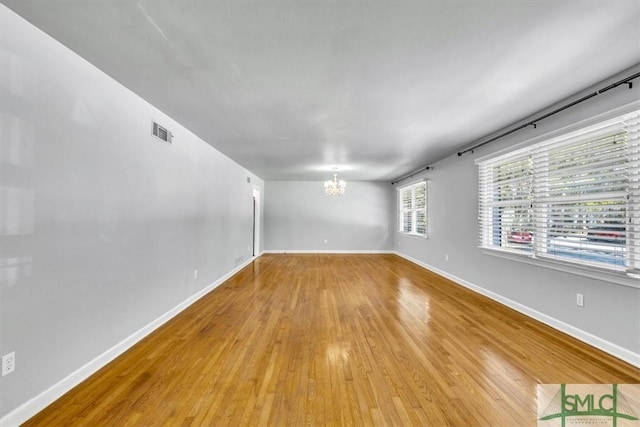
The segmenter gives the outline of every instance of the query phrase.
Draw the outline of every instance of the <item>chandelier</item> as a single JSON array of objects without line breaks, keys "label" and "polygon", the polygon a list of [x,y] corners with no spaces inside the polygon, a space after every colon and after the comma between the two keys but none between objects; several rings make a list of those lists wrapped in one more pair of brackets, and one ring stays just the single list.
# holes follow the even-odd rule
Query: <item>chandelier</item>
[{"label": "chandelier", "polygon": [[345,193],[346,189],[346,183],[343,179],[338,181],[337,177],[337,173],[333,173],[333,179],[324,182],[324,187],[326,195],[334,197],[339,196]]}]

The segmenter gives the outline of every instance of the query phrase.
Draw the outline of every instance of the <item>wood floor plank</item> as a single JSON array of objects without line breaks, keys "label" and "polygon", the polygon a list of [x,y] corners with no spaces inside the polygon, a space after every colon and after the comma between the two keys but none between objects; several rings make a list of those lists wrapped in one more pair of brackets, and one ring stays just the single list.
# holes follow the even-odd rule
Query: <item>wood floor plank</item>
[{"label": "wood floor plank", "polygon": [[394,255],[300,255],[268,254],[261,257],[27,422],[24,426],[112,426],[325,425],[536,426],[536,384],[547,383],[640,383],[640,370]]}]

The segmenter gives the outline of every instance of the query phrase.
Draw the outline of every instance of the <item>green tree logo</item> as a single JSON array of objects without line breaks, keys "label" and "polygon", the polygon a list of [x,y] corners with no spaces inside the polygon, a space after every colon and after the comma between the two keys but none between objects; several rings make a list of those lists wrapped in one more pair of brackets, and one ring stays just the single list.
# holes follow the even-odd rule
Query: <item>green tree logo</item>
[{"label": "green tree logo", "polygon": [[539,421],[547,421],[556,419],[560,419],[562,427],[565,427],[567,419],[574,425],[584,422],[584,424],[592,424],[594,417],[604,417],[609,418],[613,426],[617,427],[619,420],[623,420],[638,421],[639,419],[634,412],[626,397],[619,390],[617,384],[612,384],[611,393],[567,393],[566,384],[561,384],[560,388],[549,403],[539,419]]}]

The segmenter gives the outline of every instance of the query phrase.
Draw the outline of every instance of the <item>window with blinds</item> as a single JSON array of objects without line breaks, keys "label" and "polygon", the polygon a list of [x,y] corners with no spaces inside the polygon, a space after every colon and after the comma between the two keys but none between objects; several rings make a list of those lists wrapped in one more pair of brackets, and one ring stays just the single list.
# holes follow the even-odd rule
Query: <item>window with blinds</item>
[{"label": "window with blinds", "polygon": [[427,231],[427,194],[426,181],[422,181],[408,186],[402,187],[397,190],[398,210],[398,222],[399,226],[398,230],[402,233],[426,237]]},{"label": "window with blinds", "polygon": [[480,247],[533,257],[636,275],[640,272],[640,110],[600,124],[491,159],[479,162],[479,209]]}]

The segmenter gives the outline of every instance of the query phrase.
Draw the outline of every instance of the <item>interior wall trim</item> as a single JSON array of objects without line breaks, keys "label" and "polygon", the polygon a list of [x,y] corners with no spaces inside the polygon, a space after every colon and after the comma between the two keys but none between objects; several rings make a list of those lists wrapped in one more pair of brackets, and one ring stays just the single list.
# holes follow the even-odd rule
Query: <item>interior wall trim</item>
[{"label": "interior wall trim", "polygon": [[[158,328],[167,322],[254,261],[257,257],[248,260],[131,335],[30,400],[24,403],[5,416],[0,421],[0,427],[15,427],[28,420],[67,392],[130,348]],[[311,254],[316,253],[327,254],[331,253],[350,254],[394,254],[421,267],[436,273],[458,284],[543,323],[639,368],[640,368],[640,354],[634,352],[547,315],[522,304],[516,302],[400,252],[391,250],[326,251],[310,250],[265,250],[260,253],[288,253]]]},{"label": "interior wall trim", "polygon": [[438,274],[452,281],[457,284],[489,298],[553,328],[622,360],[636,367],[640,368],[640,354],[625,348],[550,316],[479,286],[458,277],[447,272],[432,266],[398,251],[394,251],[395,254],[421,267]]},{"label": "interior wall trim", "polygon": [[179,304],[106,351],[55,384],[16,408],[0,419],[0,427],[16,427],[31,418],[100,369],[129,349],[148,335],[180,313],[233,276],[245,267],[253,262],[257,257],[252,257],[217,280],[191,296]]}]

